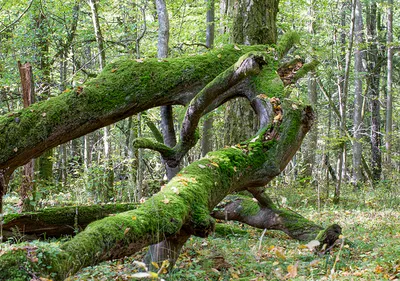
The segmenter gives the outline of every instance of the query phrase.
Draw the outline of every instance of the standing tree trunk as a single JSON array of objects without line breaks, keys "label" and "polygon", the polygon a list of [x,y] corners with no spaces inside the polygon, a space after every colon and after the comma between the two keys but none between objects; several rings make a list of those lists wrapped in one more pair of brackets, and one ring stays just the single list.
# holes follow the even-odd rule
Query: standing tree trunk
[{"label": "standing tree trunk", "polygon": [[[206,46],[210,49],[212,49],[214,45],[215,33],[215,0],[206,0],[207,5],[206,22]],[[203,126],[203,132],[201,142],[201,154],[203,158],[208,152],[212,151],[212,137],[213,121],[214,119],[212,114],[208,114],[204,119]]]},{"label": "standing tree trunk", "polygon": [[386,148],[386,157],[387,167],[390,172],[391,164],[392,137],[393,115],[393,92],[392,88],[393,80],[393,48],[392,44],[393,40],[393,0],[388,0],[387,17],[387,90],[386,113],[386,144],[385,142]]},{"label": "standing tree trunk", "polygon": [[367,8],[367,31],[369,40],[368,57],[368,94],[371,100],[371,147],[372,151],[371,156],[372,176],[374,181],[376,182],[380,180],[382,171],[381,162],[381,153],[380,149],[381,141],[381,136],[380,128],[381,124],[380,115],[380,104],[379,97],[380,87],[381,57],[380,51],[378,47],[377,18],[377,5],[375,2],[371,2]]},{"label": "standing tree trunk", "polygon": [[[342,90],[339,94],[339,102],[340,122],[339,124],[340,128],[339,137],[342,141],[339,152],[338,169],[338,180],[335,187],[334,198],[334,203],[338,204],[340,200],[340,196],[341,186],[343,179],[343,175],[345,164],[345,142],[342,140],[345,138],[347,129],[346,125],[347,105],[347,100],[349,84],[349,75],[350,71],[351,55],[353,48],[354,25],[355,15],[356,0],[353,0],[351,7],[351,19],[348,45],[345,57],[345,65],[343,77],[343,81],[339,81],[339,85],[343,85],[341,90]],[[346,7],[343,4],[342,11],[342,26],[345,26],[345,11]]]},{"label": "standing tree trunk", "polygon": [[250,45],[259,44],[275,44],[277,41],[276,17],[278,12],[279,0],[271,0],[267,1],[263,0],[239,0],[236,7],[233,29],[233,39],[234,43]]},{"label": "standing tree trunk", "polygon": [[[104,147],[105,167],[106,179],[104,183],[103,200],[107,201],[114,197],[113,184],[114,186],[114,178],[113,163],[111,157],[112,152],[112,148],[110,140],[110,126],[106,126],[103,130],[103,143]],[[99,65],[101,71],[106,63],[106,56],[105,52],[103,35],[102,34],[98,14],[98,5],[97,0],[88,0],[88,3],[91,9],[92,20],[97,44],[98,51]]]},{"label": "standing tree trunk", "polygon": [[[51,85],[50,71],[51,65],[50,60],[48,31],[49,27],[43,9],[43,7],[39,5],[35,5],[34,9],[35,13],[34,23],[36,31],[35,38],[36,47],[38,51],[37,57],[39,58],[36,63],[38,68],[41,72],[38,83],[41,90],[41,92],[36,94],[40,96],[42,100],[50,97],[50,83]],[[38,178],[40,183],[44,185],[49,185],[53,180],[53,150],[49,148],[42,156],[35,160],[35,165],[38,172]]]},{"label": "standing tree trunk", "polygon": [[[29,211],[33,211],[33,205],[30,204],[30,197],[35,197],[34,184],[34,172],[35,160],[33,159],[24,165],[23,178],[20,188],[19,194],[21,202],[21,212]],[[32,67],[30,63],[25,63],[23,66],[18,60],[18,66],[21,80],[23,96],[23,100],[24,108],[28,107],[35,102],[34,95],[34,87],[33,78]]]},{"label": "standing tree trunk", "polygon": [[356,43],[354,58],[354,73],[355,77],[354,82],[355,82],[354,97],[353,124],[353,136],[354,140],[353,145],[353,174],[352,181],[355,188],[357,188],[362,179],[362,146],[361,142],[363,126],[362,117],[363,97],[362,99],[363,83],[363,73],[364,71],[362,63],[363,57],[364,57],[363,46],[364,41],[363,36],[363,22],[361,0],[356,0],[355,17],[354,31],[355,35],[355,45]]}]

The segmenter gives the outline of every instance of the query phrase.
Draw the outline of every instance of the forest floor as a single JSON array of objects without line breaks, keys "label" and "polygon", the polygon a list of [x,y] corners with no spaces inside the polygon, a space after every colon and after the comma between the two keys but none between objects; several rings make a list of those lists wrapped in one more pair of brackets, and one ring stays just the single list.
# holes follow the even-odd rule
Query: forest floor
[{"label": "forest floor", "polygon": [[[192,237],[186,244],[174,270],[167,274],[162,274],[158,277],[167,280],[367,280],[400,280],[400,212],[399,208],[400,195],[399,190],[390,190],[349,192],[350,196],[343,198],[341,205],[332,208],[328,199],[318,211],[315,191],[299,189],[295,193],[277,189],[272,191],[277,202],[292,208],[306,217],[325,226],[335,223],[340,224],[343,229],[344,243],[325,256],[318,256],[302,243],[290,238],[282,232],[274,231],[264,231],[232,222],[218,224],[215,234],[205,239]],[[104,263],[95,267],[82,270],[72,280],[132,280],[131,275],[138,270],[133,261],[142,259],[143,253],[123,260]]]},{"label": "forest floor", "polygon": [[[305,280],[400,280],[400,184],[393,188],[382,186],[377,189],[367,188],[354,192],[350,186],[342,191],[341,203],[335,207],[325,190],[320,190],[319,195],[314,188],[303,188],[283,187],[282,186],[269,189],[272,198],[279,207],[289,208],[318,223],[325,227],[336,222],[343,227],[343,243],[335,248],[329,255],[318,256],[302,243],[292,239],[282,232],[261,230],[234,222],[218,223],[215,233],[206,239],[192,237],[185,245],[176,266],[170,273],[160,274],[152,280]],[[83,269],[68,280],[137,280],[132,276],[138,272],[138,261],[141,261],[146,250],[132,257],[104,263]]]}]

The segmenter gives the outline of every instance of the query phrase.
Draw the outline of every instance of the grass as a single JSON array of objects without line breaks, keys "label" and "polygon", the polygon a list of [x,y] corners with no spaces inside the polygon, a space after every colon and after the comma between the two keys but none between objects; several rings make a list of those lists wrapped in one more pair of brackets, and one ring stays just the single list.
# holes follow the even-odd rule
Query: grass
[{"label": "grass", "polygon": [[[276,231],[267,231],[263,237],[262,230],[231,222],[218,226],[216,233],[205,239],[193,237],[187,242],[173,271],[159,276],[166,280],[327,280],[400,280],[400,231],[399,190],[369,189],[353,192],[349,186],[343,193],[342,204],[331,208],[330,198],[323,199],[320,210],[318,211],[315,192],[311,189],[297,188],[295,192],[279,188],[271,190],[271,196],[282,206],[289,206],[306,217],[325,226],[335,222],[343,227],[344,242],[328,255],[319,257],[297,241],[291,239],[283,233]],[[132,280],[131,276],[139,270],[132,261],[142,259],[144,252],[132,257],[116,261],[103,263],[95,267],[84,269],[71,280]]]}]

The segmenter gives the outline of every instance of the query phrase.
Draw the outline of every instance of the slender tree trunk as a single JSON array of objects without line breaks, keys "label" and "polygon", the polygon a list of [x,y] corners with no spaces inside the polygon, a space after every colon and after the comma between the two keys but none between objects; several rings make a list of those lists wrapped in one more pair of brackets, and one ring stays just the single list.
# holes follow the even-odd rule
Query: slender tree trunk
[{"label": "slender tree trunk", "polygon": [[88,3],[90,7],[91,11],[92,19],[97,45],[99,62],[100,69],[103,69],[106,63],[106,58],[104,46],[104,41],[101,30],[100,25],[98,14],[98,0],[88,0]]},{"label": "slender tree trunk", "polygon": [[[103,130],[103,143],[104,147],[105,167],[106,178],[105,185],[104,196],[104,200],[109,200],[114,197],[113,194],[114,177],[113,164],[112,159],[111,161],[112,148],[109,136],[110,134],[110,126],[106,126]],[[95,36],[97,44],[99,62],[99,66],[101,70],[105,67],[106,61],[106,57],[104,45],[104,41],[100,25],[98,14],[98,0],[88,0],[88,3],[91,9],[92,19]]]},{"label": "slender tree trunk", "polygon": [[158,57],[160,58],[164,58],[168,57],[168,53],[169,31],[169,20],[168,13],[165,0],[156,0],[156,5],[158,20],[159,25],[158,38]]},{"label": "slender tree trunk", "polygon": [[[344,70],[343,81],[338,82],[343,84],[342,92],[339,95],[339,99],[340,123],[340,129],[339,136],[341,140],[346,136],[345,132],[347,131],[346,124],[346,112],[348,91],[351,55],[353,48],[354,25],[355,13],[355,0],[353,0],[351,8],[351,19],[348,45],[345,58],[345,68]],[[338,204],[340,200],[340,194],[341,186],[343,178],[345,163],[345,143],[343,142],[340,149],[339,153],[338,168],[338,179],[337,183],[335,187],[334,199],[334,203]],[[342,26],[345,27],[345,5],[343,5],[342,9]]]},{"label": "slender tree trunk", "polygon": [[[211,49],[214,45],[215,29],[215,0],[206,0],[207,4],[207,8],[206,21],[207,25],[206,34],[206,46]],[[208,114],[205,118],[203,124],[203,132],[201,142],[201,155],[204,157],[208,152],[212,150],[212,135],[213,123],[214,119],[212,114]]]},{"label": "slender tree trunk", "polygon": [[385,142],[386,150],[386,158],[387,166],[389,170],[389,174],[390,176],[391,163],[392,143],[393,109],[393,92],[392,88],[393,80],[393,49],[392,45],[393,39],[393,0],[388,0],[387,17],[387,90],[386,113],[386,144]]},{"label": "slender tree trunk", "polygon": [[355,45],[356,43],[354,58],[354,73],[355,77],[354,82],[355,82],[354,97],[353,124],[353,136],[354,140],[353,145],[353,175],[352,179],[353,185],[357,188],[362,179],[362,146],[361,142],[363,126],[362,117],[363,97],[362,99],[363,83],[363,73],[364,71],[362,63],[363,57],[364,57],[363,46],[364,41],[363,36],[363,22],[361,0],[356,0],[355,17],[354,29],[355,37]]},{"label": "slender tree trunk", "polygon": [[381,162],[381,153],[380,149],[381,143],[381,137],[380,128],[381,124],[380,115],[380,103],[379,99],[380,85],[380,79],[381,65],[380,60],[381,56],[379,52],[378,45],[377,20],[377,5],[375,2],[371,2],[368,7],[367,12],[367,31],[369,40],[368,61],[368,78],[369,82],[368,93],[371,99],[371,147],[372,151],[371,155],[372,177],[375,182],[380,180],[382,171]]},{"label": "slender tree trunk", "polygon": [[[137,168],[137,174],[136,178],[137,180],[136,187],[135,192],[136,190],[135,198],[136,202],[139,202],[142,197],[143,182],[144,176],[144,166],[143,153],[143,149],[138,149],[137,158],[138,163]],[[142,138],[142,116],[140,112],[137,116],[137,134],[138,138]]]}]

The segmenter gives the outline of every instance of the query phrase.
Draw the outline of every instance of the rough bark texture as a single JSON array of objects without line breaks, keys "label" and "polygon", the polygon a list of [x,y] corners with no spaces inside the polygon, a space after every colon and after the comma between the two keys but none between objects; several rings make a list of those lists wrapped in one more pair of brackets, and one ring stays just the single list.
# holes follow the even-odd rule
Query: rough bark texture
[{"label": "rough bark texture", "polygon": [[233,40],[235,43],[248,45],[259,44],[275,44],[277,40],[276,18],[279,4],[279,0],[266,1],[264,0],[239,0],[236,5],[235,17],[233,29]]},{"label": "rough bark texture", "polygon": [[[28,197],[33,196],[34,184],[34,174],[35,160],[33,159],[24,165],[23,178],[20,188],[19,193],[21,204],[21,211],[27,211],[32,210],[32,206]],[[32,67],[30,63],[25,63],[23,66],[18,60],[18,65],[22,87],[24,108],[28,107],[35,102],[34,93],[34,88]]]},{"label": "rough bark texture", "polygon": [[69,235],[73,235],[82,230],[90,223],[108,216],[134,209],[137,207],[137,204],[118,204],[114,205],[81,206],[71,207],[65,207],[49,208],[36,212],[4,215],[3,234],[4,239],[15,238],[18,240],[32,240],[45,237],[47,238],[64,236]]},{"label": "rough bark texture", "polygon": [[0,169],[3,173],[8,175],[17,167],[40,155],[46,150],[100,128],[150,108],[170,104],[185,104],[190,101],[199,88],[209,82],[235,62],[241,55],[252,50],[264,50],[265,46],[242,47],[240,51],[231,46],[223,49],[212,51],[202,56],[171,59],[160,62],[156,59],[149,59],[141,63],[134,60],[123,60],[109,64],[99,76],[83,86],[68,90],[55,98],[37,103],[26,109],[0,116]]},{"label": "rough bark texture", "polygon": [[368,94],[371,99],[371,147],[372,151],[371,158],[371,167],[373,179],[375,181],[380,181],[382,170],[381,150],[380,152],[381,140],[381,126],[379,93],[380,89],[380,76],[382,60],[382,56],[378,47],[377,18],[377,3],[370,3],[367,8],[367,31],[369,40],[368,61]]},{"label": "rough bark texture", "polygon": [[323,228],[310,221],[298,214],[292,211],[283,209],[279,209],[273,205],[266,206],[249,198],[240,198],[234,197],[233,200],[228,199],[228,203],[223,202],[222,204],[218,205],[216,209],[218,209],[211,213],[214,218],[222,220],[233,220],[245,223],[254,227],[263,229],[274,230],[279,230],[284,232],[292,238],[302,241],[310,241],[316,238],[319,233]]}]

